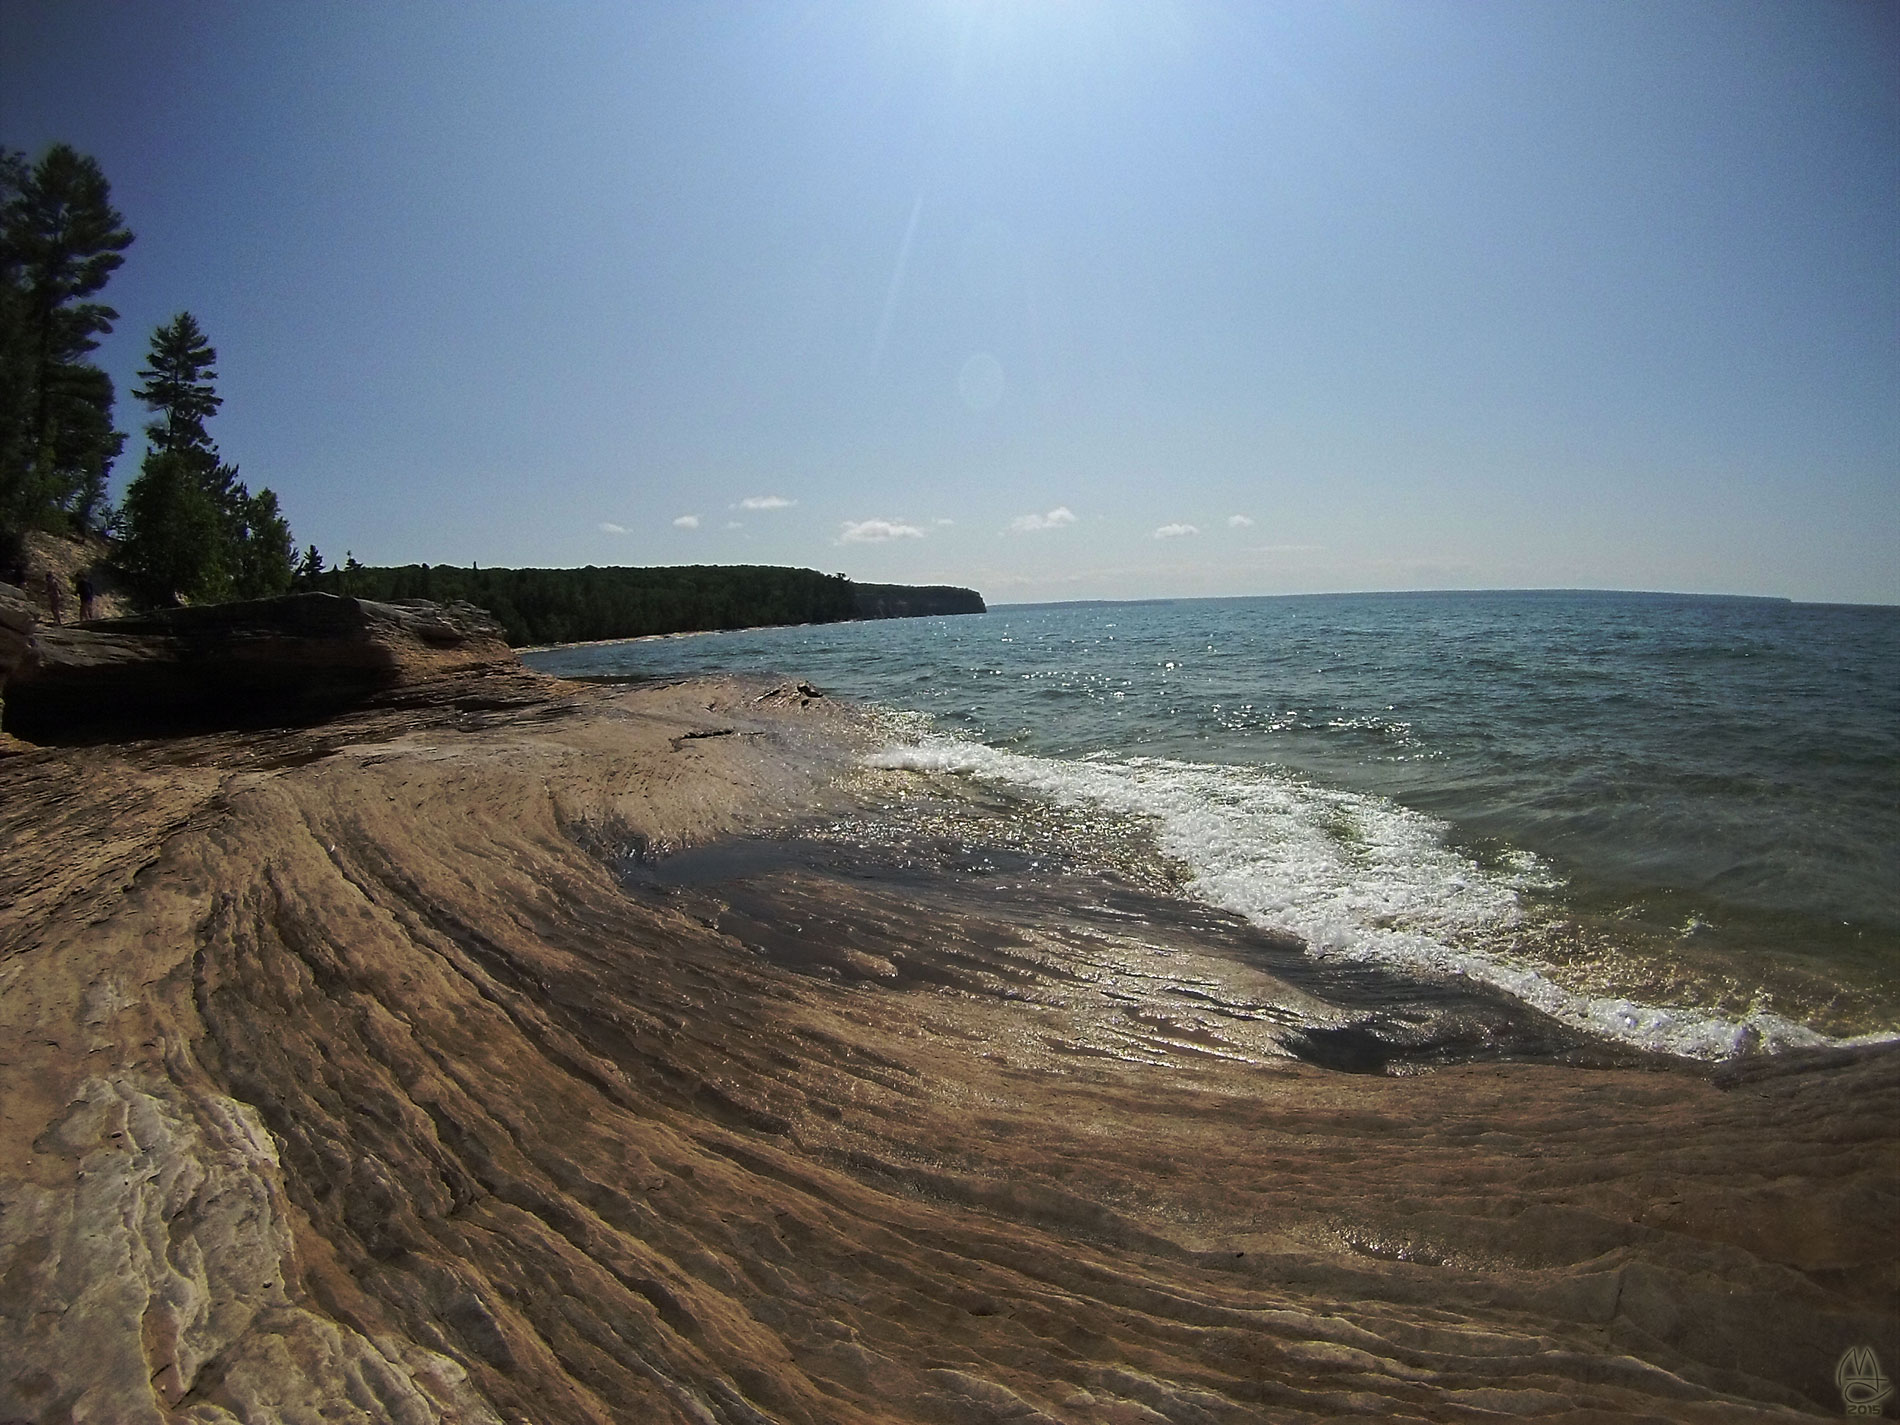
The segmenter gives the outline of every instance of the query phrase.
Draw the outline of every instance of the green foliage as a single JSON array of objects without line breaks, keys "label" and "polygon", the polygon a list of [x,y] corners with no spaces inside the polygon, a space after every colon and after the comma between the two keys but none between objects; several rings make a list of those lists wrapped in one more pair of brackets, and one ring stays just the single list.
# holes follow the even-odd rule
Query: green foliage
[{"label": "green foliage", "polygon": [[0,526],[14,528],[98,523],[105,513],[105,480],[125,438],[112,426],[113,384],[88,358],[118,316],[112,308],[95,301],[134,238],[110,203],[109,187],[95,161],[57,143],[30,167],[21,154],[0,150]]},{"label": "green foliage", "polygon": [[126,437],[112,426],[113,384],[107,373],[91,365],[74,363],[56,366],[47,377],[47,442],[42,448],[52,503],[81,528],[99,528],[108,516],[107,483],[111,466],[123,449]]},{"label": "green foliage", "polygon": [[855,616],[864,619],[985,613],[986,607],[981,597],[975,590],[953,586],[918,586],[854,583],[853,587],[855,600]]},{"label": "green foliage", "polygon": [[233,592],[237,598],[270,597],[288,592],[293,582],[296,550],[290,527],[282,515],[274,492],[265,488],[235,504],[242,523],[235,537],[237,557]]},{"label": "green foliage", "polygon": [[168,603],[181,596],[199,600],[220,598],[230,587],[225,520],[211,488],[202,452],[150,452],[140,474],[128,488],[122,512],[125,537],[118,552],[118,563],[154,598]]},{"label": "green foliage", "polygon": [[204,424],[223,402],[214,392],[216,354],[191,313],[185,310],[154,332],[147,364],[139,373],[145,383],[132,393],[161,418],[148,424],[145,431],[154,449],[165,452],[212,448]]},{"label": "green foliage", "polygon": [[214,388],[216,354],[190,312],[182,312],[154,332],[142,385],[134,392],[158,417],[146,427],[150,447],[139,476],[128,490],[121,523],[125,534],[118,560],[151,597],[162,602],[264,597],[286,592],[292,585],[296,556],[294,541],[274,493],[266,487],[253,496],[232,465],[222,463],[204,425],[221,403]]},{"label": "green foliage", "polygon": [[23,503],[21,489],[34,447],[31,432],[33,345],[27,330],[27,301],[21,262],[10,234],[28,169],[23,155],[0,147],[0,530],[7,527],[12,510]]},{"label": "green foliage", "polygon": [[853,585],[841,575],[829,576],[809,570],[761,566],[698,566],[659,568],[489,569],[420,565],[381,568],[360,566],[351,557],[343,567],[300,579],[302,586],[379,600],[424,599],[440,602],[462,599],[488,610],[504,625],[510,643],[518,645],[635,637],[655,634],[789,624],[835,622],[854,617]]}]

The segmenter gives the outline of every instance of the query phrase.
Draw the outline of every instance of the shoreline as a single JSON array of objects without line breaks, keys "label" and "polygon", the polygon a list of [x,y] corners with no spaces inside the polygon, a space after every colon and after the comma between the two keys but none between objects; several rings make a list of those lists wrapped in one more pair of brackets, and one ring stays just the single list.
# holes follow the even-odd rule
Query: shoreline
[{"label": "shoreline", "polygon": [[[917,711],[955,747],[913,730],[895,737],[914,756],[936,747],[951,774],[1152,821],[1206,898],[1309,937],[1327,954],[1412,964],[1420,975],[1477,974],[1601,1034],[1698,1058],[1891,1037],[1900,1029],[1900,907],[1882,851],[1900,831],[1891,796],[1894,659],[1868,621],[1700,609],[1680,617],[1643,600],[1609,620],[1568,596],[1457,613],[1401,603],[1383,611],[1347,601],[1326,613],[1158,611],[1024,615],[1011,632],[992,621],[536,654],[527,661],[573,676],[666,680],[724,667],[776,674],[791,668],[872,705]],[[1715,713],[1672,716],[1663,654],[1677,633],[1695,650],[1683,673]],[[1435,660],[1411,631],[1442,616],[1472,639],[1473,659]],[[1561,652],[1546,678],[1529,674],[1546,642]],[[1492,677],[1490,659],[1521,672]]]},{"label": "shoreline", "polygon": [[1781,1056],[1706,1069],[1488,1060],[1377,1075],[1321,1066],[1287,1047],[1338,1019],[1326,988],[1277,973],[1271,940],[1092,881],[1065,902],[927,868],[898,877],[741,855],[743,841],[793,825],[854,824],[916,793],[901,773],[860,766],[866,735],[855,710],[729,678],[612,690],[516,671],[449,678],[315,726],[20,753],[0,760],[0,1017],[13,1052],[0,1068],[0,1258],[20,1287],[0,1308],[0,1416],[73,1407],[125,1419],[187,1401],[243,1412],[340,1398],[332,1381],[372,1371],[417,1419],[744,1419],[862,1422],[1041,1412],[1043,1418],[1298,1418],[1348,1412],[1451,1419],[1501,1409],[1740,1421],[1835,1409],[1834,1363],[1858,1345],[1900,1364],[1889,1209],[1900,1164],[1900,1052]]},{"label": "shoreline", "polygon": [[[663,634],[636,635],[620,638],[522,646],[511,650],[518,655],[610,646],[625,643],[655,642],[699,637],[718,634],[758,632],[775,629],[808,628],[830,626],[820,624],[803,623],[748,626],[734,629],[716,629],[686,630]],[[864,620],[840,620],[841,623],[860,622]]]}]

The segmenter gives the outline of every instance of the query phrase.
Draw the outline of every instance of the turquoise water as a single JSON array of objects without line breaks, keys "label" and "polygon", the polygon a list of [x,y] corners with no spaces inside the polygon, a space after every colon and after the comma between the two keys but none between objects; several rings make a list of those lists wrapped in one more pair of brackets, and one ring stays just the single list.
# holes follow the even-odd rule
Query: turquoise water
[{"label": "turquoise water", "polygon": [[1441,593],[1003,607],[983,616],[779,629],[558,650],[528,655],[530,664],[561,674],[671,678],[718,671],[803,677],[838,695],[918,715],[880,757],[885,763],[1149,826],[1156,854],[1178,864],[1187,894],[1305,938],[1315,954],[1380,961],[1422,976],[1472,976],[1582,1026],[1652,1048],[1704,1056],[1900,1030],[1900,609],[1616,593]]}]

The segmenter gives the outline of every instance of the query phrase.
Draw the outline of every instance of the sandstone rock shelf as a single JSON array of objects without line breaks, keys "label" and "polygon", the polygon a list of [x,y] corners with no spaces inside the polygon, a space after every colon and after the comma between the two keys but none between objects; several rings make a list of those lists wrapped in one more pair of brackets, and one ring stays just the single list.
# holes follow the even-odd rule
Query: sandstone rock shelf
[{"label": "sandstone rock shelf", "polygon": [[71,625],[26,621],[23,648],[10,648],[8,628],[20,619],[0,595],[0,684],[4,684],[6,731],[35,740],[69,740],[315,720],[387,690],[467,668],[514,664],[498,623],[470,604],[391,604],[315,593],[174,609]]},{"label": "sandstone rock shelf", "polygon": [[1494,1061],[1399,1075],[1337,1073],[1287,1055],[1285,1025],[1325,1010],[1219,926],[1037,917],[950,880],[918,890],[788,865],[672,888],[626,873],[679,851],[914,794],[901,775],[858,770],[859,722],[826,699],[719,682],[629,691],[579,687],[498,668],[449,671],[317,725],[15,752],[0,770],[0,1419],[150,1421],[1206,1422],[1338,1419],[1768,1420],[1836,1416],[1839,1355],[1866,1344],[1894,1369],[1900,1059],[1889,1052],[1710,1072]]}]

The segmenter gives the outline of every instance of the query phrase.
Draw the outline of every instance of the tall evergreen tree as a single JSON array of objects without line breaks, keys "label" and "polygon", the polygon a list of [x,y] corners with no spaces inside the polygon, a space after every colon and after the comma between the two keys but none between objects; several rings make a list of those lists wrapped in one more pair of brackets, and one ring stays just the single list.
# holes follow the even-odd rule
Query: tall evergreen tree
[{"label": "tall evergreen tree", "polygon": [[122,450],[126,437],[112,425],[113,383],[104,371],[88,363],[74,363],[55,368],[47,395],[51,432],[50,443],[42,448],[51,458],[47,465],[59,489],[56,502],[79,528],[101,528],[108,514],[107,485],[111,465]]},{"label": "tall evergreen tree", "polygon": [[149,450],[140,472],[128,488],[121,512],[124,534],[116,559],[150,597],[163,602],[214,600],[230,589],[229,541],[224,517],[205,480],[203,462],[189,453]]},{"label": "tall evergreen tree", "polygon": [[128,491],[123,516],[125,535],[119,559],[157,599],[201,601],[276,595],[291,587],[296,548],[274,492],[265,487],[253,496],[232,465],[223,463],[204,426],[222,403],[214,390],[216,353],[191,313],[182,312],[155,331],[137,395],[156,416],[146,427],[149,449],[140,474]]},{"label": "tall evergreen tree", "polygon": [[318,588],[326,570],[325,560],[313,542],[306,549],[298,561],[294,573],[294,587],[303,590],[313,590]]},{"label": "tall evergreen tree", "polygon": [[125,440],[112,426],[113,383],[87,358],[117,319],[117,311],[94,299],[118,267],[134,237],[110,202],[109,186],[95,161],[56,143],[30,168],[18,153],[0,156],[0,337],[0,523],[16,526],[50,523],[60,512],[85,523],[102,512],[106,477]]},{"label": "tall evergreen tree", "polygon": [[166,452],[213,449],[204,425],[223,402],[215,393],[217,355],[191,313],[185,310],[154,332],[147,365],[138,372],[144,383],[132,393],[160,417],[145,427],[153,449]]},{"label": "tall evergreen tree", "polygon": [[264,487],[255,495],[245,495],[242,483],[236,486],[241,498],[235,504],[242,523],[236,541],[237,564],[233,572],[232,591],[238,598],[254,598],[286,593],[292,586],[297,556],[294,539],[273,491]]},{"label": "tall evergreen tree", "polygon": [[34,404],[32,346],[27,329],[27,304],[22,263],[10,235],[29,169],[23,154],[0,148],[0,528],[24,523],[20,514],[27,503],[25,488],[33,450],[31,411]]}]

